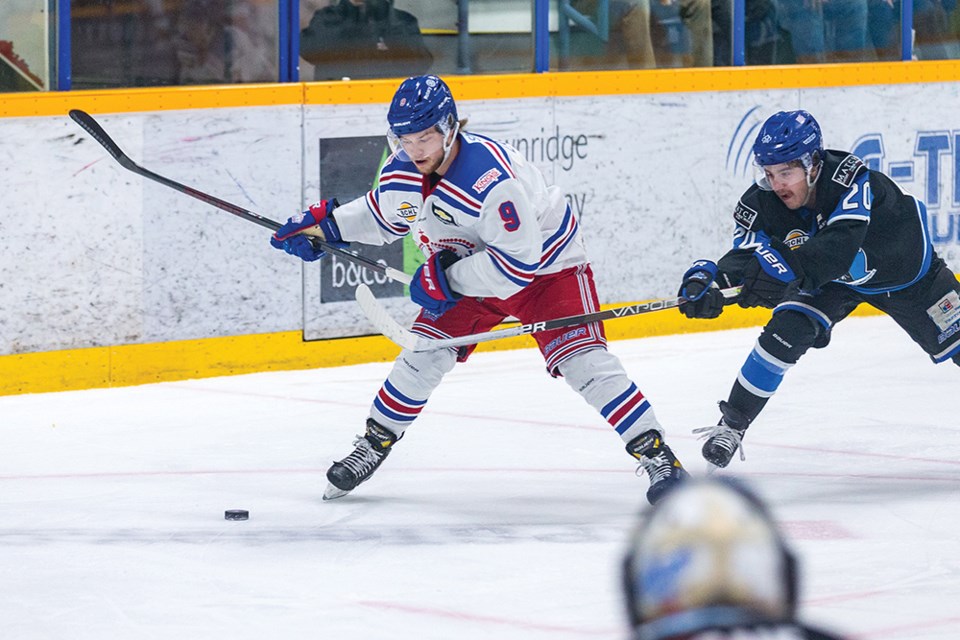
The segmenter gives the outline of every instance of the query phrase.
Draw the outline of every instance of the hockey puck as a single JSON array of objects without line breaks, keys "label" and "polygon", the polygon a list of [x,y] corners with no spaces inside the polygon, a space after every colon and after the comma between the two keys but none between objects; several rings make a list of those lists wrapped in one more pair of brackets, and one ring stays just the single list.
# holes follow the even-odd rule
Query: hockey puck
[{"label": "hockey puck", "polygon": [[228,520],[240,521],[243,520],[248,520],[249,516],[249,512],[246,510],[225,510],[225,519]]}]

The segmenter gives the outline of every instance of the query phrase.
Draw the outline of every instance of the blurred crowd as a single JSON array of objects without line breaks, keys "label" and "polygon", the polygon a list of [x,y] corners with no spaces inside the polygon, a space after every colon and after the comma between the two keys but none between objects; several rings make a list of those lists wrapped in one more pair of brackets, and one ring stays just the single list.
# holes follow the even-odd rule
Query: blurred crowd
[{"label": "blurred crowd", "polygon": [[[71,3],[71,72],[74,88],[96,88],[266,82],[280,81],[280,35],[278,0],[76,0]],[[469,27],[469,48],[464,55],[456,0],[300,0],[299,25],[299,80],[338,80],[342,78],[402,77],[424,73],[486,73],[531,71],[534,43],[530,33],[530,0],[499,1],[495,10],[503,11],[502,34],[486,25]],[[617,69],[733,65],[733,0],[557,0],[550,10],[571,25],[570,45],[559,46],[557,31],[551,33],[551,69]],[[745,63],[749,65],[895,60],[902,59],[901,0],[745,0]],[[43,23],[24,15],[34,4],[12,0],[0,8],[0,39],[21,56],[0,54],[0,90],[50,89],[45,60],[30,60],[46,48],[44,30],[17,26]],[[913,0],[912,53],[916,59],[960,59],[960,21],[955,0]],[[602,10],[609,14],[609,33],[596,35],[575,16],[599,26]],[[492,0],[470,0],[475,12]],[[24,80],[24,68],[33,73]]]}]

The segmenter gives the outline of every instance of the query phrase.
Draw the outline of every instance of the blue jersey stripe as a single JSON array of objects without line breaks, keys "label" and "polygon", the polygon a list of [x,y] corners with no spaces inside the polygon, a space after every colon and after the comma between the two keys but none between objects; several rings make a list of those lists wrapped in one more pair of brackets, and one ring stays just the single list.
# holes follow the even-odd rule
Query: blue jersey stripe
[{"label": "blue jersey stripe", "polygon": [[[575,218],[573,218],[569,208],[567,209],[568,215],[564,219],[564,224],[544,245],[544,249],[541,259],[540,269],[548,267],[559,257],[576,236],[579,230],[579,226]],[[560,238],[560,243],[548,248],[548,243],[557,242],[556,238]],[[565,237],[560,236],[564,231],[569,235]]]},{"label": "blue jersey stripe", "polygon": [[513,257],[492,245],[488,245],[487,250],[495,253],[498,257],[502,259],[510,265],[514,267],[519,271],[534,273],[539,266],[539,262],[533,263],[525,263]]},{"label": "blue jersey stripe", "polygon": [[855,291],[868,295],[887,293],[901,290],[913,285],[927,273],[932,263],[933,251],[932,239],[928,225],[926,205],[915,197],[912,198],[915,204],[917,213],[923,234],[923,241],[924,245],[923,249],[924,255],[920,268],[914,278],[908,282],[903,284],[885,288],[872,288],[847,285]]},{"label": "blue jersey stripe", "polygon": [[445,203],[468,215],[475,218],[479,218],[481,209],[480,207],[474,207],[463,200],[455,197],[450,192],[440,189],[436,189],[433,194],[439,199]]},{"label": "blue jersey stripe", "polygon": [[510,281],[522,287],[527,287],[533,279],[532,275],[528,278],[522,278],[514,276],[511,272],[507,271],[503,266],[494,259],[493,255],[488,253],[491,261],[501,274]]},{"label": "blue jersey stripe", "polygon": [[421,188],[419,185],[415,185],[400,181],[393,181],[385,183],[381,183],[379,187],[379,192],[402,192],[415,193],[419,194],[421,192]]}]

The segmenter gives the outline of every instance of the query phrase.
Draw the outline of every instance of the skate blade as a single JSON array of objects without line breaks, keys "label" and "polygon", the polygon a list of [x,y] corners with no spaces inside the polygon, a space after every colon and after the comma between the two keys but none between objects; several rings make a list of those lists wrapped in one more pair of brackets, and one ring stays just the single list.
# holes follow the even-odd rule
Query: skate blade
[{"label": "skate blade", "polygon": [[342,490],[336,487],[332,484],[328,483],[322,498],[324,501],[333,500],[347,495],[351,492]]},{"label": "skate blade", "polygon": [[708,477],[712,476],[722,469],[722,467],[717,466],[707,461],[706,470],[706,474]]}]

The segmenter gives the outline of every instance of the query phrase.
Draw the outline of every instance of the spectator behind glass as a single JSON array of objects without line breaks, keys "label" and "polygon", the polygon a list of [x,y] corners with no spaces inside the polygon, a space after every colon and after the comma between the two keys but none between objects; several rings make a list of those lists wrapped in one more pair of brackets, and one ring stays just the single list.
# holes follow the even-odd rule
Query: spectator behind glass
[{"label": "spectator behind glass", "polygon": [[[653,68],[657,66],[651,31],[651,0],[611,0],[609,4],[609,18],[611,30],[620,32],[626,57],[630,66],[636,68]],[[690,65],[695,66],[713,66],[713,31],[710,0],[652,0],[656,4],[655,16],[661,20],[675,16],[679,16],[690,35]],[[596,18],[598,0],[571,0],[571,6],[580,13],[592,19]]]},{"label": "spectator behind glass", "polygon": [[867,48],[868,0],[780,0],[779,4],[781,25],[790,33],[797,63],[816,63],[873,60],[875,55],[872,47]]},{"label": "spectator behind glass", "polygon": [[[957,7],[957,0],[914,0],[913,7],[915,39],[913,55],[914,59],[927,60],[960,58],[960,46],[957,41],[957,35],[951,23],[951,15]],[[868,0],[869,12],[869,26],[871,39],[880,59],[900,59],[900,26],[901,4],[900,0]]]},{"label": "spectator behind glass", "polygon": [[[744,29],[745,63],[751,65],[789,64],[795,62],[789,34],[781,26],[775,0],[745,0],[745,25]],[[732,0],[711,0],[714,41],[714,66],[733,66],[732,21]]]},{"label": "spectator behind glass", "polygon": [[269,4],[237,3],[226,0],[193,0],[184,4],[176,15],[174,45],[178,65],[176,85],[257,82],[276,82],[279,78],[279,68],[276,59],[276,41],[272,34],[276,27],[276,18],[264,13],[264,9],[271,10]]},{"label": "spectator behind glass", "polygon": [[423,74],[432,64],[434,58],[424,44],[417,19],[410,13],[393,8],[391,0],[341,0],[316,11],[300,35],[300,56],[314,67],[314,80],[401,77]]},{"label": "spectator behind glass", "polygon": [[837,636],[805,626],[797,617],[799,589],[796,560],[762,501],[743,485],[725,478],[696,480],[679,485],[652,508],[633,534],[623,562],[623,587],[633,640],[838,640]]}]

